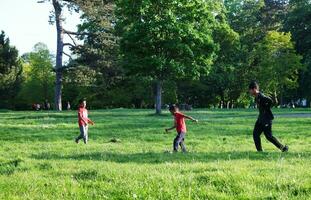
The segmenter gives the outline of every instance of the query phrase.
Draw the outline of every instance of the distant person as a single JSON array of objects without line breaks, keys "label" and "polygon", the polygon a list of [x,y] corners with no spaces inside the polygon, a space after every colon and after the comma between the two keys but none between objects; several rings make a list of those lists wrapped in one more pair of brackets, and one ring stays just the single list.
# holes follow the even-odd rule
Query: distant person
[{"label": "distant person", "polygon": [[71,110],[71,106],[69,100],[67,103],[67,110]]},{"label": "distant person", "polygon": [[44,109],[46,110],[50,110],[50,104],[47,99],[45,99],[44,104]]},{"label": "distant person", "polygon": [[41,105],[37,103],[36,106],[36,111],[39,111],[41,109]]},{"label": "distant person", "polygon": [[274,118],[271,109],[273,103],[271,99],[259,91],[259,86],[257,82],[253,81],[252,81],[249,86],[249,93],[255,97],[255,101],[259,110],[259,115],[254,128],[253,135],[254,142],[257,150],[259,152],[263,151],[261,143],[261,139],[260,136],[263,131],[266,138],[266,139],[272,143],[279,149],[283,152],[287,152],[289,148],[285,145],[282,145],[272,134],[272,121]]},{"label": "distant person", "polygon": [[86,108],[86,101],[85,99],[81,99],[79,102],[78,115],[78,122],[80,130],[80,134],[75,140],[76,143],[79,143],[79,140],[82,139],[86,145],[88,141],[88,124],[94,125],[94,121],[93,123],[88,117],[88,112]]},{"label": "distant person", "polygon": [[164,130],[167,132],[171,130],[176,129],[177,133],[177,135],[174,140],[173,144],[173,148],[174,152],[177,152],[178,150],[178,146],[180,146],[183,152],[186,152],[186,148],[184,143],[185,135],[187,131],[186,126],[185,119],[189,119],[195,122],[197,122],[199,121],[189,116],[187,116],[180,112],[179,111],[178,107],[175,105],[171,105],[169,108],[169,110],[174,117],[174,126]]},{"label": "distant person", "polygon": [[46,109],[49,110],[51,109],[51,106],[49,102],[47,102],[47,104]]}]

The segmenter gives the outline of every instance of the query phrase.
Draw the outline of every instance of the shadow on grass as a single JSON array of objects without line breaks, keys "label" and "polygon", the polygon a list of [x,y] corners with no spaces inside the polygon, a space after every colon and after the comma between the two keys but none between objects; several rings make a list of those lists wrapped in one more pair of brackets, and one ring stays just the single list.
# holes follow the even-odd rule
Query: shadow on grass
[{"label": "shadow on grass", "polygon": [[80,154],[65,155],[46,153],[32,155],[31,157],[35,159],[44,160],[81,160],[104,161],[120,163],[149,163],[153,164],[170,162],[171,163],[177,163],[184,162],[188,163],[195,162],[210,162],[219,161],[242,160],[244,159],[249,160],[274,160],[282,158],[310,158],[311,152],[298,153],[294,153],[266,152],[259,153],[255,152],[248,152],[218,152],[196,153],[185,153],[187,154],[179,153],[155,153],[157,152],[139,153],[128,154],[105,152],[96,152]]}]

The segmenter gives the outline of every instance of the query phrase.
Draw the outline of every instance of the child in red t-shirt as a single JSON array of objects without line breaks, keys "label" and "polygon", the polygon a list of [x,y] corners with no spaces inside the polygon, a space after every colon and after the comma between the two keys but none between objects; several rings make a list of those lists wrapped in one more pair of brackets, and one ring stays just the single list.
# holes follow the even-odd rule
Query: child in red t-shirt
[{"label": "child in red t-shirt", "polygon": [[86,101],[85,99],[81,99],[79,102],[78,115],[78,122],[80,130],[80,134],[75,140],[76,143],[79,143],[79,140],[82,139],[83,139],[84,143],[87,144],[88,138],[88,124],[94,125],[94,122],[89,119],[88,116],[88,112],[86,108]]},{"label": "child in red t-shirt", "polygon": [[173,145],[174,152],[176,152],[178,151],[178,147],[180,144],[180,148],[181,146],[183,152],[186,152],[186,148],[184,144],[184,141],[185,135],[187,131],[185,121],[185,119],[189,119],[195,122],[197,122],[199,121],[189,116],[187,116],[180,112],[179,111],[178,107],[175,105],[171,105],[169,109],[169,110],[174,117],[174,126],[164,130],[167,132],[171,130],[176,129],[177,133],[177,135],[174,140]]}]

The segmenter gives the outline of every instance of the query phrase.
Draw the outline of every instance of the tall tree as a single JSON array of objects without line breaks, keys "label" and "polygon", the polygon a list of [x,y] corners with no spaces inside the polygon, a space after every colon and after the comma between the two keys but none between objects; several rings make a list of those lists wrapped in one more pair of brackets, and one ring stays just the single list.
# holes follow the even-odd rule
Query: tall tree
[{"label": "tall tree", "polygon": [[199,78],[200,75],[207,74],[214,59],[218,47],[213,40],[212,36],[214,27],[218,22],[217,17],[221,10],[221,2],[198,0],[193,1],[185,0],[178,1],[172,0],[149,1],[143,0],[136,1],[130,0],[122,0],[117,2],[117,30],[120,37],[120,46],[122,63],[124,67],[130,74],[134,74],[152,78],[156,84],[156,113],[160,115],[161,111],[162,89],[163,81],[179,78]]},{"label": "tall tree", "polygon": [[237,58],[239,58],[239,65],[236,65],[235,70],[236,75],[233,76],[238,79],[239,84],[240,82],[240,87],[246,87],[249,81],[253,79],[251,72],[253,71],[253,66],[257,65],[257,60],[253,59],[252,53],[256,47],[255,44],[263,39],[265,35],[263,32],[262,24],[260,20],[262,14],[261,11],[264,8],[265,4],[264,0],[252,1],[254,0],[225,0],[225,5],[227,9],[227,16],[229,23],[233,30],[239,34],[240,46],[238,51],[236,51]]},{"label": "tall tree", "polygon": [[288,2],[285,0],[260,0],[256,1],[250,0],[226,0],[225,4],[228,11],[228,18],[231,26],[235,31],[239,33],[240,37],[240,45],[241,43],[240,51],[237,51],[237,53],[240,58],[240,64],[238,68],[236,68],[236,73],[237,73],[234,77],[238,78],[240,83],[245,87],[248,82],[253,79],[257,76],[258,68],[260,68],[259,63],[261,61],[258,56],[253,53],[257,51],[258,43],[260,43],[264,40],[267,35],[269,31],[277,31],[281,30],[286,11],[287,11]]},{"label": "tall tree", "polygon": [[290,0],[289,10],[284,25],[284,29],[291,32],[298,53],[300,53],[303,57],[303,63],[307,66],[306,70],[300,72],[300,79],[299,98],[308,98],[311,102],[311,2],[308,0]]},{"label": "tall tree", "polygon": [[214,40],[219,46],[219,50],[217,53],[217,58],[214,63],[212,67],[211,71],[207,78],[208,84],[213,84],[215,96],[220,98],[223,103],[227,102],[227,103],[237,99],[240,95],[243,86],[244,85],[240,84],[239,77],[237,73],[237,69],[240,65],[241,61],[240,57],[240,41],[239,34],[236,32],[228,25],[226,16],[224,15],[218,18],[224,22],[219,24],[215,28],[213,35]]},{"label": "tall tree", "polygon": [[20,61],[18,57],[18,52],[16,48],[11,46],[10,44],[10,40],[6,37],[4,32],[2,31],[0,35],[0,108],[12,108],[14,105],[14,101],[17,94],[19,90],[22,79],[22,66]]},{"label": "tall tree", "polygon": [[[96,81],[97,88],[94,91],[95,96],[102,96],[103,93],[107,93],[110,88],[118,83],[122,78],[123,72],[117,61],[118,59],[118,49],[117,38],[115,35],[114,27],[116,18],[114,14],[115,4],[111,1],[93,0],[80,6],[81,10],[83,11],[82,22],[78,27],[78,33],[81,33],[79,38],[84,44],[74,49],[77,57],[72,64],[86,66],[84,67],[89,67],[97,72]],[[82,34],[84,33],[90,33],[88,34]]]},{"label": "tall tree", "polygon": [[[57,39],[56,62],[55,71],[56,76],[55,83],[55,94],[54,98],[55,106],[55,110],[60,111],[62,110],[62,89],[63,71],[65,67],[63,65],[63,55],[66,55],[70,57],[70,55],[69,54],[64,52],[64,46],[74,46],[75,42],[72,36],[72,35],[76,35],[77,33],[70,31],[66,30],[64,27],[63,23],[65,19],[63,15],[63,10],[65,7],[71,11],[78,11],[78,9],[77,2],[73,0],[41,0],[37,2],[40,3],[48,2],[52,3],[54,9],[51,16],[50,17],[50,23],[55,23],[57,32]],[[68,43],[64,43],[64,35],[66,34],[72,39],[74,44]]]}]

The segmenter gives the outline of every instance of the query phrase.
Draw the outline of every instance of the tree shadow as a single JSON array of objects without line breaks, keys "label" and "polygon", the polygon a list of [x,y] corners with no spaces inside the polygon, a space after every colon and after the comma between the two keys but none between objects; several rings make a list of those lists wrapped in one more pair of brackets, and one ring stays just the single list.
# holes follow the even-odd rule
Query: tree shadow
[{"label": "tree shadow", "polygon": [[204,162],[225,161],[245,159],[252,160],[274,160],[282,158],[295,158],[299,159],[304,158],[310,158],[311,152],[295,153],[290,152],[286,153],[276,152],[248,152],[246,151],[242,152],[236,151],[234,152],[210,152],[202,153],[204,152],[196,153],[160,153],[154,152],[125,154],[121,153],[105,152],[80,153],[76,154],[64,155],[52,153],[44,152],[46,153],[36,154],[32,155],[31,158],[42,160],[76,160],[103,161],[121,163],[158,164],[169,162],[170,163],[181,163]]}]

